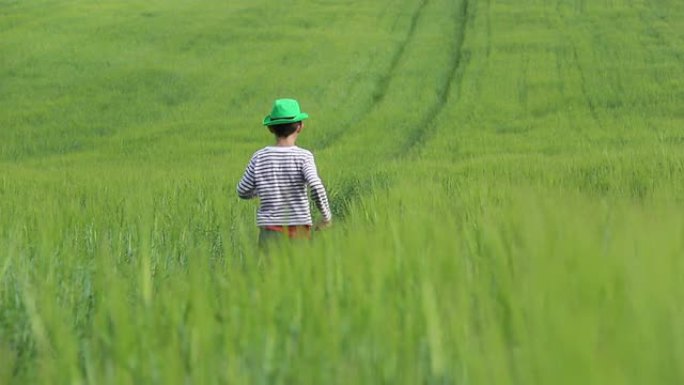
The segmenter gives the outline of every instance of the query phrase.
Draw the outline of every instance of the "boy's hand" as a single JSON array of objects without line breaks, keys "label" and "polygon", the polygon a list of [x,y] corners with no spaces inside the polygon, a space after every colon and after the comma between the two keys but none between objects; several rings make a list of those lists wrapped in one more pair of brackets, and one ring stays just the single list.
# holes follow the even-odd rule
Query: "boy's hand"
[{"label": "boy's hand", "polygon": [[319,231],[324,230],[331,227],[332,225],[332,221],[323,221],[318,223],[314,226],[314,230],[316,231]]}]

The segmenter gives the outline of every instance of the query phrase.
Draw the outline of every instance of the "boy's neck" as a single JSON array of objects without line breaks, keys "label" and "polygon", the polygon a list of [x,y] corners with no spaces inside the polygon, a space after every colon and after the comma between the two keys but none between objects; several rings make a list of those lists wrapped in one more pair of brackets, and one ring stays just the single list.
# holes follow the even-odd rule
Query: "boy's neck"
[{"label": "boy's neck", "polygon": [[275,146],[278,147],[292,147],[296,145],[295,142],[296,144],[297,135],[294,134],[284,138],[280,137],[276,137],[276,141]]}]

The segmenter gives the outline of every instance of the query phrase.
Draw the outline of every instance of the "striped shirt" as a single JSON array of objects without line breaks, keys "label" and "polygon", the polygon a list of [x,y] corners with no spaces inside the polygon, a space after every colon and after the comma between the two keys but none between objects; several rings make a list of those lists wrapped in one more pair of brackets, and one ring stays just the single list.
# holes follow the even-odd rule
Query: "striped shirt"
[{"label": "striped shirt", "polygon": [[243,199],[260,198],[260,204],[257,214],[257,226],[286,225],[312,225],[312,220],[307,191],[307,185],[310,189],[314,203],[326,221],[332,220],[326,191],[318,174],[312,153],[296,146],[288,147],[281,147],[269,146],[255,152],[248,165],[242,178],[237,185],[237,194]]}]

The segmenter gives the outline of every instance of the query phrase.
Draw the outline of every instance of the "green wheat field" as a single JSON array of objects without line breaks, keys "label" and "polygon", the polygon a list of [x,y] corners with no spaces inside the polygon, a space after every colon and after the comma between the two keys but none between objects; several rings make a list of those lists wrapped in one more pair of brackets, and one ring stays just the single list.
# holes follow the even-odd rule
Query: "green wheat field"
[{"label": "green wheat field", "polygon": [[[583,384],[684,384],[684,2],[680,0],[149,0],[0,0],[0,384]],[[334,212],[334,226],[302,244],[286,245],[266,257],[258,251],[255,215],[258,202],[239,200],[234,190],[252,153],[274,140],[260,124],[275,98],[296,97],[310,117],[297,144],[313,151]]]}]

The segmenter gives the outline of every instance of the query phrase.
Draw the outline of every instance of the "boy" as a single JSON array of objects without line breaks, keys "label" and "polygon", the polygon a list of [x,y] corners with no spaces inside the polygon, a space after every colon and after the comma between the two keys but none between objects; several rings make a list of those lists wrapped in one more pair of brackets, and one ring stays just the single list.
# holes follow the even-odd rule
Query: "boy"
[{"label": "boy", "polygon": [[319,177],[312,153],[295,145],[295,143],[303,128],[303,120],[308,118],[308,114],[301,111],[298,101],[292,99],[276,99],[271,112],[262,122],[275,137],[275,144],[258,150],[252,157],[241,180],[237,186],[238,196],[243,199],[260,198],[260,204],[257,214],[257,224],[260,228],[259,243],[262,247],[272,239],[287,237],[292,238],[310,238],[312,222],[307,191],[308,186],[316,206],[323,216],[323,222],[316,227],[321,229],[329,226],[332,218],[325,188]]}]

